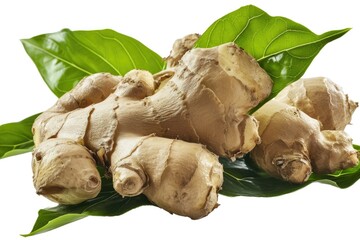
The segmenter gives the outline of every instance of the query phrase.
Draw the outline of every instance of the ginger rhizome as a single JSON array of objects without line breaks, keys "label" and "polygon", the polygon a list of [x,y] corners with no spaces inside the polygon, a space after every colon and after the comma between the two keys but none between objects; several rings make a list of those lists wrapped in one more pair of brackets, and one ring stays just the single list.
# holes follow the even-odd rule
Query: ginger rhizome
[{"label": "ginger rhizome", "polygon": [[344,131],[345,126],[350,123],[352,114],[358,105],[345,94],[338,85],[326,78],[315,78],[301,79],[286,87],[274,98],[264,105],[253,114],[259,122],[259,133],[261,137],[261,144],[257,145],[251,152],[251,158],[264,170],[272,176],[295,183],[302,183],[306,181],[312,172],[324,174],[355,166],[358,162],[357,152],[352,145],[352,140]]},{"label": "ginger rhizome", "polygon": [[246,113],[270,94],[272,86],[271,79],[252,57],[234,44],[230,43],[207,49],[191,48],[195,41],[182,41],[176,43],[169,59],[168,69],[153,75],[146,71],[134,70],[121,77],[103,73],[94,74],[85,78],[71,91],[62,96],[56,104],[38,117],[33,126],[35,148],[33,154],[34,185],[38,193],[62,204],[75,204],[94,197],[100,192],[101,180],[96,168],[96,163],[107,166],[112,175],[114,189],[122,196],[134,196],[144,193],[150,201],[170,212],[196,219],[208,215],[217,205],[217,194],[223,183],[222,165],[218,161],[218,155],[235,158],[251,151],[260,141],[258,130],[258,120]]}]

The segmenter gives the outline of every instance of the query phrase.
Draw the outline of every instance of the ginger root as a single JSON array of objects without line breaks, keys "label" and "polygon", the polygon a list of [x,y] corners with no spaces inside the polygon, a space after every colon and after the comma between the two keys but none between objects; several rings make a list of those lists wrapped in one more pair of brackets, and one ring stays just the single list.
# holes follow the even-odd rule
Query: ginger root
[{"label": "ginger root", "polygon": [[185,53],[192,49],[194,45],[200,36],[199,34],[189,34],[182,38],[175,41],[173,45],[172,50],[166,60],[167,64],[167,68],[171,68],[174,67],[179,64],[179,62]]},{"label": "ginger root", "polygon": [[33,155],[34,184],[37,192],[52,200],[65,204],[74,204],[94,197],[99,193],[101,180],[96,170],[96,162],[107,166],[112,173],[114,189],[122,196],[133,196],[143,193],[152,202],[170,212],[196,219],[208,215],[217,205],[217,194],[223,182],[222,166],[218,161],[218,155],[234,158],[249,152],[260,140],[258,133],[258,121],[246,113],[270,94],[272,83],[270,78],[254,59],[233,43],[226,44],[207,49],[190,49],[193,42],[177,53],[179,43],[174,47],[168,69],[154,75],[146,71],[132,70],[123,77],[102,73],[95,74],[85,78],[71,91],[60,98],[55,105],[38,117],[33,126],[35,148]]},{"label": "ginger root", "polygon": [[259,122],[259,132],[262,142],[251,151],[251,156],[260,167],[272,176],[295,183],[302,183],[306,181],[312,172],[319,173],[332,173],[337,170],[349,168],[358,164],[357,152],[352,146],[352,139],[343,131],[346,125],[350,123],[352,115],[358,104],[350,100],[336,84],[325,78],[313,78],[311,79],[301,79],[283,89],[279,94],[256,111],[254,115]]}]

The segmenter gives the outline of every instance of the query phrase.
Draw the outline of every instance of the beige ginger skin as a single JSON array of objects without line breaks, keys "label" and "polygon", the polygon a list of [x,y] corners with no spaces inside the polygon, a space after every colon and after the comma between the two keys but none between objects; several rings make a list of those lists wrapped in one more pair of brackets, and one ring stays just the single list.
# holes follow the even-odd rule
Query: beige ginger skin
[{"label": "beige ginger skin", "polygon": [[180,58],[174,49],[169,58],[175,59],[165,71],[153,75],[146,71],[132,70],[123,77],[102,73],[95,74],[85,78],[71,91],[62,96],[55,105],[38,117],[33,126],[35,146],[33,157],[34,186],[37,192],[52,200],[64,204],[74,204],[96,197],[100,190],[101,181],[95,162],[108,166],[113,178],[114,189],[122,196],[134,196],[144,193],[150,201],[170,212],[196,219],[206,216],[217,206],[217,194],[223,182],[222,166],[218,161],[218,155],[235,158],[249,152],[260,140],[258,133],[258,122],[254,117],[247,115],[248,111],[269,95],[272,87],[271,79],[255,60],[234,44],[230,43],[207,49],[191,49]]},{"label": "beige ginger skin", "polygon": [[264,105],[253,114],[260,122],[259,131],[262,142],[251,151],[251,156],[260,167],[272,176],[295,183],[302,183],[306,181],[312,172],[319,173],[331,173],[337,170],[349,168],[358,164],[357,152],[352,145],[352,139],[343,131],[346,125],[350,123],[352,115],[358,104],[350,100],[348,96],[344,94],[340,87],[328,79],[319,77],[315,78],[301,79],[286,87],[274,98]]}]

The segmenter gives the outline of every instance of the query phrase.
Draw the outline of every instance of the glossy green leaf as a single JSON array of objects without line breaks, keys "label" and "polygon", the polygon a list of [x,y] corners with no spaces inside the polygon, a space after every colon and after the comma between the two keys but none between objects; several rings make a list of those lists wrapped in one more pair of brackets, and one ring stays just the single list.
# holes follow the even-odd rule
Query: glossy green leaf
[{"label": "glossy green leaf", "polygon": [[262,10],[252,5],[248,5],[226,15],[214,22],[205,32],[200,38],[196,44],[197,47],[211,47],[232,41],[242,48],[255,58],[271,77],[274,81],[273,91],[269,99],[273,97],[288,84],[300,78],[318,53],[326,44],[344,35],[349,29],[345,29],[327,32],[320,35],[315,34],[307,28],[289,19],[282,17],[272,17]]},{"label": "glossy green leaf", "polygon": [[59,32],[41,35],[28,39],[23,39],[22,42],[25,49],[37,67],[44,80],[51,90],[59,97],[71,89],[84,77],[91,74],[99,72],[108,72],[117,75],[123,75],[133,69],[143,69],[155,73],[161,70],[164,64],[162,58],[137,40],[109,29],[88,31],[72,31],[67,28]]},{"label": "glossy green leaf", "polygon": [[76,205],[59,205],[55,207],[39,210],[37,219],[30,233],[22,235],[24,236],[30,236],[49,231],[75,221],[79,220],[88,216],[115,216],[123,214],[132,209],[145,205],[151,205],[151,204],[144,195],[133,197],[122,197],[112,188],[112,180],[102,176],[102,189],[98,196],[95,198]]},{"label": "glossy green leaf", "polygon": [[6,124],[0,125],[0,159],[32,151],[34,145],[33,140],[33,136],[31,130],[32,125],[34,121],[38,114],[37,114],[23,120],[19,122],[8,123]]}]

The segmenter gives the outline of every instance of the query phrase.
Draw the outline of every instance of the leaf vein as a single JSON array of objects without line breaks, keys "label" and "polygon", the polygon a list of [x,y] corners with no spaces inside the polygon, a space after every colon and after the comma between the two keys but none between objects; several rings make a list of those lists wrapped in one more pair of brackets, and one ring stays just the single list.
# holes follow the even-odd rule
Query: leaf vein
[{"label": "leaf vein", "polygon": [[[74,40],[78,42],[78,44],[85,48],[87,50],[92,53],[99,58],[113,69],[120,75],[120,73],[117,68],[116,68],[105,58],[99,53],[94,50],[90,48],[84,43],[80,41],[80,40],[75,37],[71,35],[70,35]],[[101,35],[100,33],[96,32],[97,34]]]},{"label": "leaf vein", "polygon": [[[124,50],[124,51],[128,57],[128,58],[130,61],[134,69],[138,68],[137,67],[135,63],[133,57],[132,59],[131,55],[123,43],[116,38],[114,37],[108,37],[104,35],[101,36],[105,39],[112,40],[119,44]],[[99,34],[101,34],[100,32]]]},{"label": "leaf vein", "polygon": [[279,54],[286,51],[288,52],[292,50],[293,50],[310,45],[314,44],[319,43],[337,35],[339,34],[337,33],[333,33],[335,34],[332,34],[322,38],[321,37],[317,35],[317,36],[321,38],[319,38],[313,41],[308,42],[301,44],[290,47],[286,49],[283,49],[279,51],[272,53],[268,55],[265,55],[258,59],[257,60],[257,61],[261,61],[272,56]]},{"label": "leaf vein", "polygon": [[248,19],[247,22],[243,28],[244,29],[241,29],[239,33],[235,37],[232,42],[236,42],[238,39],[248,27],[250,24],[250,22],[257,18],[258,18],[264,15],[266,13],[264,12],[258,15],[256,15]]},{"label": "leaf vein", "polygon": [[51,52],[39,47],[36,45],[29,42],[26,43],[32,45],[32,47],[38,50],[39,51],[43,52],[43,53],[48,55],[60,61],[77,69],[89,75],[92,74],[90,71],[88,71],[81,67],[76,64],[72,63],[71,62],[52,53]]}]

